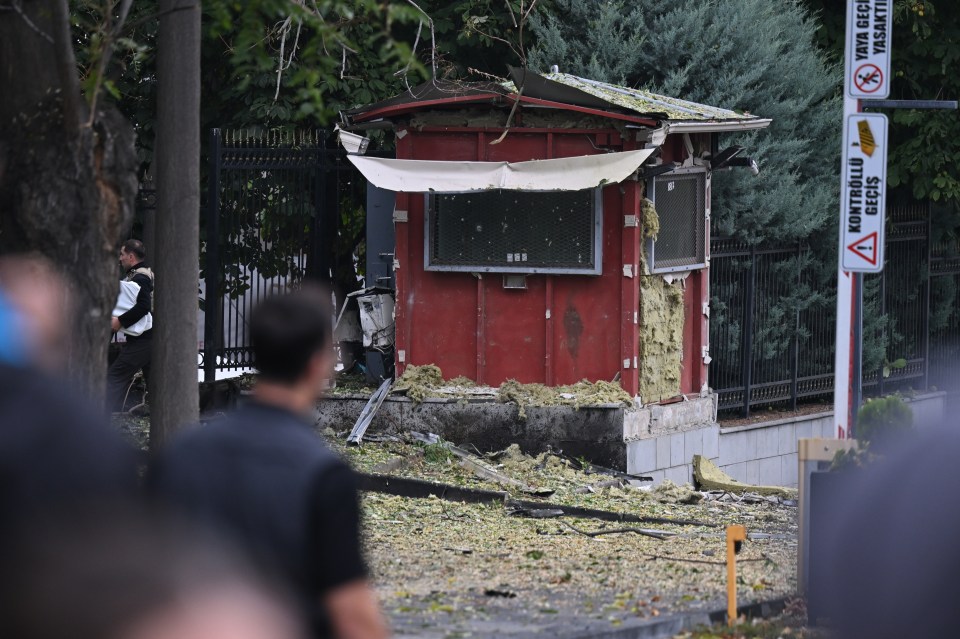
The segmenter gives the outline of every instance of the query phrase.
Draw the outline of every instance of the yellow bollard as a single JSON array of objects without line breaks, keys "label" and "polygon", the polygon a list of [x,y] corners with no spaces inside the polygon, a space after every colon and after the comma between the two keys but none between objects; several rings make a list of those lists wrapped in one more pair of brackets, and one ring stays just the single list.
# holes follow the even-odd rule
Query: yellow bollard
[{"label": "yellow bollard", "polygon": [[736,542],[742,542],[746,540],[746,530],[744,526],[740,525],[732,525],[726,527],[727,563],[727,585],[728,607],[728,625],[733,626],[737,619],[736,576]]}]

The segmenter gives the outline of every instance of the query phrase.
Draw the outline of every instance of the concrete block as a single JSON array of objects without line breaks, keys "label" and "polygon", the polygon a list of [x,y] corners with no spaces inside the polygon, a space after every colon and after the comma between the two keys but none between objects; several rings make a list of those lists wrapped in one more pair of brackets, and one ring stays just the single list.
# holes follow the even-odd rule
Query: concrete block
[{"label": "concrete block", "polygon": [[746,432],[746,443],[745,460],[755,459],[758,458],[757,452],[758,430],[750,430]]},{"label": "concrete block", "polygon": [[627,472],[633,474],[646,474],[657,469],[656,448],[657,443],[655,439],[646,439],[642,440],[627,442]]},{"label": "concrete block", "polygon": [[733,479],[742,482],[746,482],[746,468],[747,464],[744,462],[733,464],[720,467],[723,471]]},{"label": "concrete block", "polygon": [[747,458],[747,432],[734,432],[736,433],[721,434],[719,437],[719,455],[720,463],[724,466],[744,462]]},{"label": "concrete block", "polygon": [[703,455],[703,439],[704,429],[695,429],[684,433],[684,463],[691,463],[694,455]]},{"label": "concrete block", "polygon": [[651,472],[645,473],[645,475],[652,477],[652,485],[656,485],[662,482],[665,477],[665,470],[658,470]]},{"label": "concrete block", "polygon": [[630,441],[647,437],[650,435],[650,421],[651,417],[649,408],[624,410],[624,441]]},{"label": "concrete block", "polygon": [[915,427],[920,430],[935,428],[943,424],[947,417],[947,408],[946,395],[942,393],[934,393],[924,396],[916,397],[908,403],[913,414]]},{"label": "concrete block", "polygon": [[650,434],[657,435],[687,431],[699,426],[707,425],[713,422],[713,408],[714,398],[710,396],[666,405],[652,405],[648,407],[650,411]]},{"label": "concrete block", "polygon": [[788,424],[780,427],[779,432],[779,442],[778,455],[784,455],[797,452],[796,424]]},{"label": "concrete block", "polygon": [[822,438],[822,419],[816,419],[810,421],[811,434],[813,438]]},{"label": "concrete block", "polygon": [[822,429],[822,437],[824,438],[833,439],[837,438],[832,418],[825,418],[824,423]]},{"label": "concrete block", "polygon": [[796,425],[796,437],[798,441],[802,439],[808,439],[813,437],[813,428],[811,422],[807,421],[808,422],[798,422]]},{"label": "concrete block", "polygon": [[675,483],[681,485],[689,483],[692,483],[692,465],[682,465],[667,469],[665,473],[665,478],[670,480]]},{"label": "concrete block", "polygon": [[759,485],[779,485],[782,477],[781,470],[781,461],[780,457],[772,457],[759,460]]},{"label": "concrete block", "polygon": [[693,461],[691,460],[685,460],[684,447],[684,433],[675,433],[670,436],[670,457],[671,461],[670,466],[678,466],[684,464],[685,461]]},{"label": "concrete block", "polygon": [[814,438],[833,438],[833,422],[832,417],[829,418],[820,418],[812,422],[812,430]]},{"label": "concrete block", "polygon": [[781,456],[781,480],[780,484],[784,486],[797,487],[799,478],[798,455],[796,452],[788,455]]},{"label": "concrete block", "polygon": [[779,453],[780,437],[780,426],[775,426],[756,430],[757,436],[757,458],[763,458],[777,456]]},{"label": "concrete block", "polygon": [[746,462],[746,484],[757,485],[759,484],[759,467],[760,463],[759,460],[750,460]]},{"label": "concrete block", "polygon": [[704,456],[714,460],[719,457],[719,426],[714,424],[703,429],[703,454]]},{"label": "concrete block", "polygon": [[671,440],[670,435],[663,435],[656,437],[656,469],[665,469],[671,466],[671,448],[670,444]]}]

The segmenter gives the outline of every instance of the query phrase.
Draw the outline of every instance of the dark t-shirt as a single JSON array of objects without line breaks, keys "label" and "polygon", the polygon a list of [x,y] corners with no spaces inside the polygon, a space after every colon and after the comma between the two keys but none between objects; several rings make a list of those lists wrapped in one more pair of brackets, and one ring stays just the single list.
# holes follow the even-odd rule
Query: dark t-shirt
[{"label": "dark t-shirt", "polygon": [[132,500],[137,492],[137,460],[133,451],[107,426],[105,417],[86,400],[72,391],[64,381],[25,367],[0,364],[0,536],[14,533],[16,527],[29,525],[33,519],[86,513],[99,503]]},{"label": "dark t-shirt", "polygon": [[222,420],[191,429],[179,436],[157,461],[151,472],[150,487],[159,498],[240,541],[260,564],[276,573],[300,596],[317,635],[329,634],[318,603],[325,592],[367,575],[360,549],[357,483],[353,472],[313,433],[309,423],[291,412],[260,404],[250,404]]}]

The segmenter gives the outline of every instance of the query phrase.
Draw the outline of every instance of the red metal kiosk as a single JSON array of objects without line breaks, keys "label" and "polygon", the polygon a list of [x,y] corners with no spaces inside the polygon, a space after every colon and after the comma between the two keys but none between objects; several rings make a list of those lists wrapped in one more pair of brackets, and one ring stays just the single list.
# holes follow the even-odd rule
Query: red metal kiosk
[{"label": "red metal kiosk", "polygon": [[[392,128],[396,137],[396,160],[350,156],[372,183],[395,191],[396,374],[411,364],[437,364],[447,378],[463,375],[482,384],[497,385],[508,379],[552,385],[619,379],[624,389],[646,405],[707,388],[710,172],[736,164],[751,165],[750,159],[733,157],[743,148],[718,149],[718,134],[767,127],[767,119],[559,73],[543,74],[513,69],[514,83],[461,83],[433,81],[383,102],[344,112],[344,128],[358,133],[370,128]],[[675,366],[680,378],[665,384],[644,378]],[[634,164],[621,179],[624,162]],[[644,305],[648,292],[659,300]],[[655,277],[658,287],[644,286]],[[542,160],[569,159],[567,164]]]}]

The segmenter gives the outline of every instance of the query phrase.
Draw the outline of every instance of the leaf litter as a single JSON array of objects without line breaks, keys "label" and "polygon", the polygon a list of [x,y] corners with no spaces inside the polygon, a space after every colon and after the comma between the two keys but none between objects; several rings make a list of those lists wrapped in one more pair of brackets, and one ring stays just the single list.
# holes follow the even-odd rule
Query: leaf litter
[{"label": "leaf litter", "polygon": [[502,491],[529,500],[519,485],[553,491],[548,503],[674,519],[710,522],[721,527],[657,525],[653,537],[620,524],[585,518],[514,518],[504,505],[451,502],[435,497],[416,499],[364,492],[365,545],[378,591],[398,635],[423,633],[431,627],[443,637],[447,631],[493,635],[502,624],[530,624],[550,627],[557,634],[575,619],[577,624],[608,628],[682,610],[723,609],[725,588],[723,525],[743,524],[753,536],[738,557],[738,599],[743,603],[787,596],[796,591],[796,509],[775,498],[746,495],[735,497],[665,481],[653,488],[594,470],[585,460],[572,460],[552,451],[528,456],[517,446],[473,458],[518,483],[505,484],[466,469],[452,453],[441,454],[444,442],[384,441],[348,448],[328,430],[332,445],[361,473],[389,467],[389,474],[478,489]]}]

